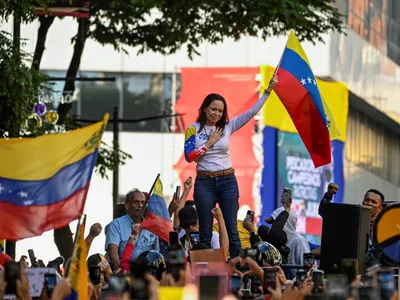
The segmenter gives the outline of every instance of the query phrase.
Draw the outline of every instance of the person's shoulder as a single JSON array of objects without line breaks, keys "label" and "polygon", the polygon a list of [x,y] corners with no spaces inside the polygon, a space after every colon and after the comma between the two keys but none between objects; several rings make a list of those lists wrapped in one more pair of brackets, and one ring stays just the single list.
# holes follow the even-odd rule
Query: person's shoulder
[{"label": "person's shoulder", "polygon": [[195,122],[191,124],[185,129],[188,130],[194,130],[192,129],[196,130],[200,127],[200,123],[199,122]]},{"label": "person's shoulder", "polygon": [[131,223],[131,222],[130,218],[128,214],[126,214],[122,216],[117,218],[110,222],[108,226],[118,226],[125,223]]},{"label": "person's shoulder", "polygon": [[196,135],[197,132],[199,128],[199,123],[195,122],[197,123],[193,123],[186,128],[185,134],[186,138],[190,137],[191,136]]},{"label": "person's shoulder", "polygon": [[273,213],[276,213],[274,212],[278,213],[282,212],[284,209],[284,208],[285,207],[281,206],[279,207],[276,209],[275,209]]},{"label": "person's shoulder", "polygon": [[280,207],[279,207],[272,212],[271,216],[275,219],[276,219],[279,214],[284,211],[284,207],[282,206]]},{"label": "person's shoulder", "polygon": [[297,213],[295,209],[292,207],[289,213],[290,215],[295,216],[297,217]]}]

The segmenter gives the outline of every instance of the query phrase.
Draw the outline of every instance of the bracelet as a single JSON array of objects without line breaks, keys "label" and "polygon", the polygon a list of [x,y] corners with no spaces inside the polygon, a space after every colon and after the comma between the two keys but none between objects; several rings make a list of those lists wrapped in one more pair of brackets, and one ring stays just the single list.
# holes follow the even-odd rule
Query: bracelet
[{"label": "bracelet", "polygon": [[135,235],[131,234],[130,237],[132,239],[136,240],[137,239],[137,235]]}]

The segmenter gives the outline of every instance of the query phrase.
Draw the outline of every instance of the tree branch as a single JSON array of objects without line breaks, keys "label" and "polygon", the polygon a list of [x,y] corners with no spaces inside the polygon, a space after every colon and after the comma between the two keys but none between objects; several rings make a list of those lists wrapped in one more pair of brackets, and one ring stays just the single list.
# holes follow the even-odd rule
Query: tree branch
[{"label": "tree branch", "polygon": [[48,31],[51,26],[52,25],[55,18],[54,16],[41,16],[40,18],[39,16],[40,26],[38,30],[38,35],[35,50],[33,59],[32,64],[32,69],[39,71],[41,62],[45,48],[45,45]]},{"label": "tree branch", "polygon": [[[78,28],[78,32],[74,39],[74,50],[73,54],[66,76],[68,78],[76,78],[80,67],[81,59],[86,41],[88,37],[89,21],[90,20],[81,18],[77,20],[79,24]],[[68,112],[73,104],[70,103],[63,103],[58,106],[59,122],[61,125],[65,122]],[[63,91],[63,95],[69,93],[74,92],[75,88],[75,80],[67,80],[64,87]]]}]

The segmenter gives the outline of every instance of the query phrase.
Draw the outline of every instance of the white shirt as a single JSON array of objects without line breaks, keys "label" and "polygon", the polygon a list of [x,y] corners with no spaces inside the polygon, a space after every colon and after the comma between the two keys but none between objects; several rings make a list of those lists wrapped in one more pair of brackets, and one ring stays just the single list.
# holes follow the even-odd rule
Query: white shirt
[{"label": "white shirt", "polygon": [[[291,208],[289,214],[289,216],[285,224],[283,229],[285,232],[289,241],[291,236],[296,233],[297,233],[296,227],[297,219],[297,214],[295,210]],[[278,208],[271,214],[271,216],[274,220],[278,217],[280,213],[284,211],[284,207],[283,206]]]},{"label": "white shirt", "polygon": [[266,91],[253,106],[252,108],[233,119],[228,122],[224,128],[223,137],[210,149],[205,150],[204,144],[208,141],[211,130],[215,130],[215,126],[209,126],[205,125],[200,132],[200,123],[197,122],[192,124],[186,129],[185,140],[185,158],[189,163],[188,154],[193,151],[194,151],[202,155],[196,160],[197,165],[196,170],[199,171],[207,171],[212,172],[226,170],[232,168],[229,151],[229,144],[231,135],[243,126],[261,109],[269,95]]},{"label": "white shirt", "polygon": [[[297,218],[297,214],[295,210],[291,208],[288,218],[283,229],[287,235],[287,245],[290,250],[289,261],[287,263],[297,265],[303,265],[303,257],[304,253],[310,253],[310,248],[308,243],[304,237],[299,233],[297,232],[296,228]],[[270,216],[275,220],[278,216],[284,209],[284,207],[278,207]],[[295,272],[292,270],[290,270],[289,273],[293,278],[295,276]]]}]

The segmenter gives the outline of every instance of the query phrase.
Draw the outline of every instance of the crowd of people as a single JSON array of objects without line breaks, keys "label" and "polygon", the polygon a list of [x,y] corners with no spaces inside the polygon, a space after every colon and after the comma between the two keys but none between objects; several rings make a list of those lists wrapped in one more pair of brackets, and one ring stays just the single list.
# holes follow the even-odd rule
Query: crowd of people
[{"label": "crowd of people", "polygon": [[[140,226],[151,196],[137,189],[130,190],[125,197],[126,214],[115,219],[104,228],[106,239],[104,253],[96,253],[86,258],[89,279],[87,299],[199,299],[203,300],[226,299],[352,299],[395,300],[399,297],[393,269],[383,263],[370,242],[369,257],[374,258],[365,272],[361,275],[357,269],[357,259],[353,259],[354,268],[335,274],[325,274],[319,267],[318,261],[321,253],[321,247],[310,243],[296,230],[297,214],[293,207],[290,188],[282,192],[281,204],[263,224],[255,224],[255,212],[249,211],[244,220],[238,220],[239,192],[234,170],[229,157],[229,137],[244,125],[261,109],[278,80],[275,75],[265,92],[251,109],[229,121],[226,101],[221,95],[211,94],[207,96],[199,110],[199,117],[186,131],[184,151],[187,161],[197,163],[197,175],[194,182],[190,177],[184,182],[182,195],[177,191],[169,204],[168,211],[174,231],[169,231],[169,243],[153,232]],[[12,286],[16,299],[31,299],[28,280],[23,269],[29,266],[23,258],[15,281],[8,275],[7,262],[0,280],[0,300]],[[62,277],[56,284],[48,283],[45,275],[40,299],[60,300],[71,296],[71,281]],[[376,217],[383,208],[384,195],[376,190],[368,190],[361,204],[371,207],[371,228]],[[339,187],[332,183],[321,201],[319,212],[323,218],[324,205],[332,200]],[[100,224],[93,224],[86,240],[87,250],[103,229]],[[54,266],[63,277],[69,267],[71,259],[66,258]],[[193,200],[188,198],[193,188]]]},{"label": "crowd of people", "polygon": [[[184,183],[184,191],[180,197],[174,196],[168,207],[175,230],[170,233],[170,241],[168,245],[162,242],[159,237],[147,230],[140,228],[141,214],[146,203],[147,195],[136,189],[127,193],[125,200],[126,214],[114,220],[105,227],[106,241],[104,253],[97,253],[87,257],[89,283],[88,290],[88,298],[94,300],[112,297],[131,299],[165,299],[166,288],[181,287],[180,299],[208,299],[392,299],[398,299],[398,292],[392,275],[392,285],[382,280],[383,271],[388,269],[374,252],[370,254],[378,261],[378,265],[370,266],[365,274],[350,273],[324,275],[318,265],[319,251],[311,252],[309,243],[296,230],[297,215],[292,206],[292,199],[282,199],[282,206],[273,212],[270,218],[265,220],[269,225],[254,226],[254,217],[249,213],[244,220],[237,221],[238,234],[240,247],[235,254],[231,256],[229,238],[222,211],[219,207],[212,208],[210,213],[216,221],[212,230],[210,246],[200,240],[197,208],[194,201],[187,199],[193,184],[190,177]],[[13,283],[7,282],[3,271],[0,281],[0,300],[6,293],[6,289],[9,284],[15,286],[17,299],[31,299],[28,280],[23,269],[29,266],[25,257],[20,261],[21,271],[19,278]],[[71,283],[66,279],[62,279],[52,288],[44,280],[41,299],[66,299],[71,293]],[[373,190],[366,193],[362,204],[370,206],[378,204],[371,212],[371,223],[382,208],[383,195]],[[97,223],[91,226],[89,235],[85,238],[88,251],[92,242],[102,231],[101,225]],[[324,203],[331,200],[338,188],[336,184],[331,184],[321,203],[321,210]],[[55,267],[62,276],[70,261],[62,261]],[[285,268],[292,265],[300,265],[304,268],[297,269]],[[142,285],[134,285],[133,281],[140,281]]]}]

